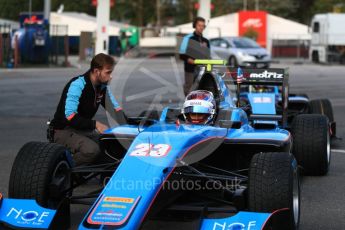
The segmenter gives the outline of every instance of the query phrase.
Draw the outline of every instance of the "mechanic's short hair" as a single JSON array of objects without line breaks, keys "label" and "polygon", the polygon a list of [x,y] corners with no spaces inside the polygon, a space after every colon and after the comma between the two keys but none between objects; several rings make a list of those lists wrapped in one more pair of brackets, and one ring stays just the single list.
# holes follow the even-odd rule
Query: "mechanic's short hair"
[{"label": "mechanic's short hair", "polygon": [[206,20],[202,17],[198,17],[200,16],[197,17],[194,19],[192,24],[193,28],[195,28],[198,21],[199,22],[200,21],[206,23]]},{"label": "mechanic's short hair", "polygon": [[104,66],[114,66],[116,64],[114,58],[109,55],[102,53],[100,53],[93,57],[93,59],[91,61],[90,70],[93,71],[95,69],[103,69]]}]

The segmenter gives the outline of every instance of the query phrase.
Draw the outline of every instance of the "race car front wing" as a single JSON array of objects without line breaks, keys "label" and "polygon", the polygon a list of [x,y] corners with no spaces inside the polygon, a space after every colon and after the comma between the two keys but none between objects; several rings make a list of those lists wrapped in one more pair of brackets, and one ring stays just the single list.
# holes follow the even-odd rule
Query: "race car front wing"
[{"label": "race car front wing", "polygon": [[60,204],[57,210],[50,209],[44,208],[37,204],[35,200],[23,199],[15,199],[3,198],[0,193],[0,222],[1,224],[0,229],[44,229],[55,230],[67,229],[70,224],[70,219],[69,200],[67,199],[63,200]]}]

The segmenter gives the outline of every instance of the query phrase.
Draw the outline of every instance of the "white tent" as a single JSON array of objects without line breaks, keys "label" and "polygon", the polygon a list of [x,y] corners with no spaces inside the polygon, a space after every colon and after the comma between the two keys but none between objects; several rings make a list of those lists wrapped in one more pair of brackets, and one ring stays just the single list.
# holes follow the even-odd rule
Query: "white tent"
[{"label": "white tent", "polygon": [[[238,14],[236,13],[232,13],[234,14],[230,14],[212,18],[206,23],[207,25],[204,35],[208,38],[212,38],[222,36],[237,36],[238,34]],[[192,22],[189,23],[183,24],[182,24],[175,27],[171,28],[168,29],[169,32],[184,33],[182,34],[192,33],[194,29],[192,27]]]},{"label": "white tent", "polygon": [[[60,26],[68,26],[68,36],[80,36],[80,32],[96,32],[97,25],[96,21],[96,17],[84,13],[72,12],[65,12],[59,13],[55,12],[51,12],[50,17],[50,24]],[[107,27],[109,36],[118,36],[121,28],[125,26],[125,24],[119,23],[114,21],[110,21],[108,28]],[[63,30],[61,30],[59,35],[65,35]]]},{"label": "white tent", "polygon": [[[271,14],[267,14],[267,47],[271,48],[272,40],[310,40],[311,36],[309,32],[309,27],[306,25],[282,18]],[[212,38],[222,36],[238,36],[239,30],[239,13],[232,13],[225,15],[221,16],[212,18],[207,23],[207,27],[205,31],[205,36],[208,38]],[[180,25],[173,28],[169,29],[169,32],[185,33],[184,34],[193,32],[192,22]]]},{"label": "white tent", "polygon": [[309,32],[309,27],[306,25],[276,16],[269,14],[268,15],[268,38],[273,39],[281,39],[285,40],[294,39],[305,39],[309,40],[311,39],[311,35]]}]

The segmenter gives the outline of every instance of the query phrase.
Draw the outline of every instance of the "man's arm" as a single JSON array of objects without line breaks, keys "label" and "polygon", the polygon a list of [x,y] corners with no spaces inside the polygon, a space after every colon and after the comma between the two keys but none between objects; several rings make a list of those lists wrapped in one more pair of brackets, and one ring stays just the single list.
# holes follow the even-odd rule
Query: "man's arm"
[{"label": "man's arm", "polygon": [[189,55],[187,51],[188,51],[188,48],[191,35],[186,35],[188,36],[184,36],[180,46],[179,52],[180,56],[180,60],[181,59],[185,61],[189,64],[194,64],[194,59]]},{"label": "man's arm", "polygon": [[79,78],[72,82],[69,87],[66,98],[65,105],[65,117],[68,121],[68,125],[74,128],[79,129],[89,129],[91,130],[96,128],[96,122],[95,120],[89,119],[83,117],[78,114],[78,109],[80,97],[85,86],[85,80],[81,77],[79,77]]}]

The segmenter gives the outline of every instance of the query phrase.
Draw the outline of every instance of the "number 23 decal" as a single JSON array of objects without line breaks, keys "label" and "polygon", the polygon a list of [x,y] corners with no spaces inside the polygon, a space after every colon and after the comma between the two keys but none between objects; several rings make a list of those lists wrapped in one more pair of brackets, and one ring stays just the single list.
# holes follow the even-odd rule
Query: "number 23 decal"
[{"label": "number 23 decal", "polygon": [[155,145],[147,143],[141,143],[143,144],[138,144],[135,148],[130,154],[130,156],[147,157],[165,157],[171,149],[171,146],[166,144],[157,144]]}]

